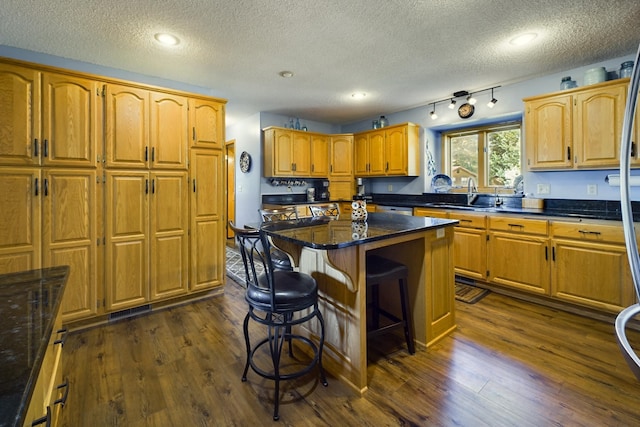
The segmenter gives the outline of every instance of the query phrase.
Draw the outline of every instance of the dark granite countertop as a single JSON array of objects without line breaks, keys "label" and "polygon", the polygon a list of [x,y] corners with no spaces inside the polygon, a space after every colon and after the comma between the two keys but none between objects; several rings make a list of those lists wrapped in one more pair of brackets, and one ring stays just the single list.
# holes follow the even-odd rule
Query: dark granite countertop
[{"label": "dark granite countertop", "polygon": [[57,267],[0,275],[0,318],[3,324],[0,333],[0,426],[22,425],[25,414],[51,335],[55,318],[59,310],[64,289],[69,272],[69,266]]},{"label": "dark granite countertop", "polygon": [[407,216],[385,213],[370,213],[366,222],[352,222],[350,215],[341,215],[335,219],[327,217],[315,217],[296,220],[263,223],[261,227],[268,235],[308,247],[318,249],[337,249],[389,238],[410,233],[456,225],[459,221],[444,219]]}]

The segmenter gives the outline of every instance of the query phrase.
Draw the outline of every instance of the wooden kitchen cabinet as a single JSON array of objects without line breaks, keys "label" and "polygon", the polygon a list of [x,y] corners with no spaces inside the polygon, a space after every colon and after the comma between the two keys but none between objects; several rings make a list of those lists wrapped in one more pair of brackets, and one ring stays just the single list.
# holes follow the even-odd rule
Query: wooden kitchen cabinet
[{"label": "wooden kitchen cabinet", "polygon": [[150,92],[150,107],[151,111],[150,124],[150,168],[155,169],[172,169],[187,170],[188,132],[188,106],[186,97],[156,92]]},{"label": "wooden kitchen cabinet", "polygon": [[621,79],[566,91],[525,99],[525,139],[527,158],[527,166],[529,170],[562,169],[597,169],[615,167],[619,166],[620,141],[628,83],[628,79]]},{"label": "wooden kitchen cabinet", "polygon": [[316,134],[310,134],[310,162],[311,160],[310,176],[313,177],[327,178],[329,175],[329,143],[330,137],[326,135]]},{"label": "wooden kitchen cabinet", "polygon": [[449,219],[449,211],[445,209],[433,208],[415,207],[413,210],[413,215],[416,216],[431,217],[442,218]]},{"label": "wooden kitchen cabinet", "polygon": [[0,103],[0,150],[0,165],[12,165],[33,166],[40,164],[40,137],[41,117],[40,113],[41,95],[41,71],[12,64],[0,63],[0,92],[4,101]]},{"label": "wooden kitchen cabinet", "polygon": [[452,210],[449,214],[449,219],[457,219],[460,223],[454,227],[454,270],[456,274],[471,278],[482,280],[486,280],[487,250],[487,240],[486,215]]},{"label": "wooden kitchen cabinet", "polygon": [[354,176],[419,176],[419,127],[411,122],[357,134],[354,137]]},{"label": "wooden kitchen cabinet", "polygon": [[97,167],[97,157],[102,154],[98,150],[98,146],[102,139],[102,110],[103,104],[99,89],[102,85],[94,80],[84,78],[52,73],[43,73],[42,83],[42,120],[41,147],[42,165],[47,166],[80,167]]},{"label": "wooden kitchen cabinet", "polygon": [[354,139],[353,135],[347,134],[349,135],[330,135],[330,155],[329,162],[330,166],[329,175],[329,179],[347,178],[353,180],[353,163]]},{"label": "wooden kitchen cabinet", "polygon": [[597,223],[582,221],[551,221],[552,243],[552,264],[551,295],[555,298],[572,303],[613,313],[617,313],[635,302],[635,295],[626,252],[622,223]]},{"label": "wooden kitchen cabinet", "polygon": [[105,188],[105,234],[106,238],[105,269],[105,308],[107,312],[120,310],[146,304],[149,299],[149,173],[141,170],[107,170]]},{"label": "wooden kitchen cabinet", "polygon": [[188,99],[189,109],[189,124],[191,143],[191,147],[220,149],[224,148],[225,143],[224,136],[225,109],[223,103],[205,99],[193,98]]},{"label": "wooden kitchen cabinet", "polygon": [[97,209],[98,203],[97,174],[95,169],[46,168],[43,174],[42,202],[43,206],[42,249],[43,257],[43,267],[66,265],[71,266],[61,307],[61,314],[63,322],[87,318],[96,315],[98,311],[98,252]]},{"label": "wooden kitchen cabinet", "polygon": [[0,274],[12,273],[41,268],[42,188],[42,173],[40,168],[1,167],[0,172],[0,222],[0,269]]},{"label": "wooden kitchen cabinet", "polygon": [[487,257],[488,281],[493,283],[526,291],[532,293],[544,295],[550,295],[550,278],[548,224],[547,220],[508,216],[490,216],[488,220],[489,228],[489,238],[487,248]]},{"label": "wooden kitchen cabinet", "polygon": [[191,150],[190,159],[191,177],[190,190],[190,258],[191,262],[190,275],[190,291],[197,291],[223,286],[225,271],[225,247],[224,243],[226,234],[225,205],[224,191],[221,191],[221,186],[224,181],[224,154],[222,150],[210,150],[197,148]]},{"label": "wooden kitchen cabinet", "polygon": [[311,138],[309,133],[302,131],[295,131],[282,128],[270,127],[263,130],[264,142],[264,163],[263,165],[265,177],[311,177]]}]

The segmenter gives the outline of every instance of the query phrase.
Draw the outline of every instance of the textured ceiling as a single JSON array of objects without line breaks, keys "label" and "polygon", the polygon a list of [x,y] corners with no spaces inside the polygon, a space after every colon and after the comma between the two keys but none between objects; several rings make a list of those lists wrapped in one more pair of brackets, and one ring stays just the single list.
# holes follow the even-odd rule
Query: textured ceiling
[{"label": "textured ceiling", "polygon": [[[316,0],[312,1],[274,0],[55,0],[2,0],[0,6],[0,44],[210,88],[212,95],[228,99],[227,114],[231,122],[260,111],[290,115],[323,122],[343,124],[420,105],[451,96],[453,91],[479,89],[558,72],[634,53],[640,41],[640,1],[636,0],[382,0]],[[157,45],[152,35],[163,30],[177,36],[182,43],[172,48]],[[538,38],[528,47],[513,47],[507,41],[522,32],[538,32]],[[357,102],[350,97],[356,90],[368,93],[364,100]],[[281,70],[292,70],[295,76],[286,80],[278,75]]]}]

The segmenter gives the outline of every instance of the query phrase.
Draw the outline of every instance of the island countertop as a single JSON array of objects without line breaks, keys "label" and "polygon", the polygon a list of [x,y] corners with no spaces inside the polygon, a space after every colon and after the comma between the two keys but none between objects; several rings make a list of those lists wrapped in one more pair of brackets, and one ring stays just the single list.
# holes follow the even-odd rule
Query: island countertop
[{"label": "island countertop", "polygon": [[2,345],[0,352],[0,426],[21,425],[41,366],[47,345],[53,332],[54,321],[59,310],[64,289],[69,272],[69,266],[57,267],[0,275],[0,317],[2,321],[0,332],[0,341]]},{"label": "island countertop", "polygon": [[360,222],[352,221],[350,215],[341,215],[336,218],[322,217],[314,217],[288,221],[282,221],[263,223],[261,229],[270,236],[291,242],[298,245],[316,249],[337,249],[391,238],[419,231],[424,231],[456,225],[458,221],[449,219],[409,216],[378,212],[369,214],[366,222]]}]

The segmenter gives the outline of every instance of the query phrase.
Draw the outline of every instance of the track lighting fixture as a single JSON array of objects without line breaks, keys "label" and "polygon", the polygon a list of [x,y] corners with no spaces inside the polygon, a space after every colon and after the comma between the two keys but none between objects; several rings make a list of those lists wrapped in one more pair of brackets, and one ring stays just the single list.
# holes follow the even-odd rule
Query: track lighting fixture
[{"label": "track lighting fixture", "polygon": [[438,117],[437,113],[435,111],[435,107],[436,103],[433,103],[433,109],[431,113],[430,112],[430,116],[432,120],[436,120]]},{"label": "track lighting fixture", "polygon": [[489,103],[486,105],[490,108],[493,108],[498,101],[494,96],[493,90],[495,90],[492,87],[491,92],[491,99]]},{"label": "track lighting fixture", "polygon": [[457,106],[456,98],[460,99],[464,99],[464,103],[458,109],[458,115],[464,119],[471,117],[473,114],[474,109],[473,105],[477,103],[477,99],[473,96],[491,90],[491,99],[487,105],[491,109],[498,101],[494,96],[494,89],[501,87],[502,86],[494,86],[485,89],[477,90],[473,93],[465,90],[453,92],[453,97],[446,98],[432,102],[426,105],[433,105],[429,114],[432,120],[436,120],[439,116],[436,112],[436,104],[447,102],[450,110],[455,110]]}]

